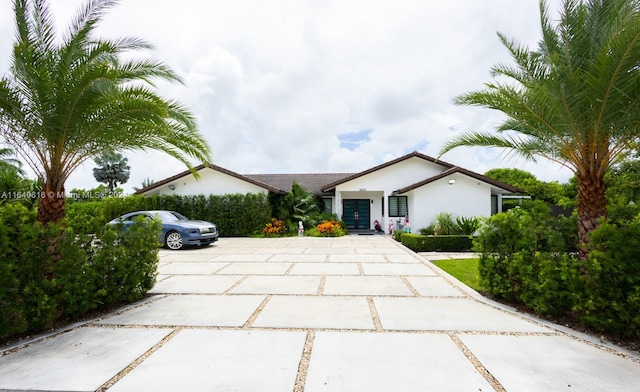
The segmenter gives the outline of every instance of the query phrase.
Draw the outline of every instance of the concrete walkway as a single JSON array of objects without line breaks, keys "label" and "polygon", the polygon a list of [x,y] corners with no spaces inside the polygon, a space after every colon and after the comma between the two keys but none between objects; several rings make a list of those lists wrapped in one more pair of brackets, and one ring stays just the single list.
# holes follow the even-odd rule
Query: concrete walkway
[{"label": "concrete walkway", "polygon": [[7,350],[0,358],[0,391],[79,391],[370,391],[640,391],[640,358],[561,327],[522,315],[485,299],[435,268],[428,259],[436,254],[416,255],[386,236],[349,236],[340,238],[223,239],[209,248],[180,251],[161,251],[160,274],[151,298],[105,317]]}]

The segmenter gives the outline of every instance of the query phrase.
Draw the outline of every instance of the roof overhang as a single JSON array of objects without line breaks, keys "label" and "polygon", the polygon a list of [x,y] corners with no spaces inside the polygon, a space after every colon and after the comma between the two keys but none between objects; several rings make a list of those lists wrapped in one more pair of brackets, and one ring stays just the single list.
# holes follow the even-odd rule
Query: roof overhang
[{"label": "roof overhang", "polygon": [[419,182],[397,190],[392,193],[395,195],[400,195],[429,184],[453,174],[458,173],[485,183],[492,187],[492,194],[521,194],[525,192],[521,189],[510,185],[480,174],[455,166],[442,172],[435,176],[431,177]]},{"label": "roof overhang", "polygon": [[282,190],[265,183],[256,180],[242,175],[216,165],[210,164],[202,164],[195,167],[191,170],[187,170],[165,179],[154,183],[135,192],[135,194],[143,194],[167,184],[190,175],[194,175],[199,171],[208,168],[233,177],[252,184],[265,189],[270,192],[278,194],[286,194],[287,191]]}]

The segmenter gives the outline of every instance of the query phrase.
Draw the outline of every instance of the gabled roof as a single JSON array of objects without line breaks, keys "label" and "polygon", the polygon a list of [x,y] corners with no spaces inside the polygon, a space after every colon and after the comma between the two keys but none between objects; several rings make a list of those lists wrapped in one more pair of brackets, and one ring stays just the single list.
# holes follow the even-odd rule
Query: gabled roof
[{"label": "gabled roof", "polygon": [[322,187],[326,184],[338,181],[346,177],[353,175],[353,173],[303,173],[299,174],[245,174],[244,176],[286,191],[291,191],[294,180],[307,191],[316,194],[323,194]]},{"label": "gabled roof", "polygon": [[[250,177],[244,176],[219,166],[211,164],[201,164],[193,168],[196,172],[208,168],[225,174],[247,182],[275,193],[287,193],[289,190],[283,190]],[[179,179],[193,174],[189,169],[185,171],[160,181],[154,183],[135,192],[135,194],[142,194],[149,191]]]},{"label": "gabled roof", "polygon": [[328,184],[322,187],[321,189],[323,192],[327,192],[339,185],[352,180],[377,171],[408,159],[416,157],[442,166],[446,168],[451,168],[455,166],[448,163],[415,151],[413,152],[393,160],[374,167],[359,173],[354,174]]},{"label": "gabled roof", "polygon": [[400,189],[393,192],[393,194],[402,194],[410,191],[435,181],[455,173],[460,173],[505,190],[511,193],[524,193],[523,190],[505,183],[483,175],[455,166],[454,166],[434,176],[419,182]]}]

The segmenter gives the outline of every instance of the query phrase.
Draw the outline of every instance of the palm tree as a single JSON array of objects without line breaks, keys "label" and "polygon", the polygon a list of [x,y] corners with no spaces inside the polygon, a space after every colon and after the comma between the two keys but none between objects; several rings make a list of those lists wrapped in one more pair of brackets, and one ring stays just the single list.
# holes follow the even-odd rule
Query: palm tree
[{"label": "palm tree", "polygon": [[21,202],[28,203],[32,194],[31,189],[32,181],[24,177],[23,176],[18,169],[11,167],[0,167],[0,205],[9,202],[13,202],[17,201]]},{"label": "palm tree", "polygon": [[150,186],[155,183],[155,180],[152,179],[148,177],[144,179],[143,180],[140,187],[133,187],[134,191],[136,191],[136,192],[140,190]]},{"label": "palm tree", "polygon": [[14,154],[12,149],[8,148],[0,148],[0,170],[15,170],[18,174],[23,175],[25,174],[22,168],[22,162],[19,160],[12,157]]},{"label": "palm tree", "polygon": [[128,159],[120,154],[111,151],[107,151],[94,159],[94,161],[99,166],[93,169],[93,173],[96,180],[101,183],[106,183],[110,193],[113,193],[114,189],[118,184],[122,184],[127,182],[130,176],[130,167],[127,163]]},{"label": "palm tree", "polygon": [[47,0],[13,0],[17,28],[9,74],[0,80],[0,134],[29,165],[43,182],[43,194],[38,207],[38,220],[44,223],[60,221],[65,215],[64,196],[65,182],[71,173],[87,160],[107,150],[113,151],[157,149],[167,153],[191,168],[190,158],[202,162],[210,162],[210,150],[204,138],[200,135],[193,115],[179,103],[162,98],[154,91],[152,82],[156,79],[179,83],[181,79],[162,63],[151,59],[123,60],[122,53],[152,47],[139,38],[101,39],[94,36],[95,28],[107,10],[116,4],[117,0],[91,0],[84,4],[63,37],[57,36]]},{"label": "palm tree", "polygon": [[640,2],[636,0],[565,0],[560,11],[560,19],[554,23],[547,8],[546,1],[540,1],[542,35],[537,50],[531,50],[498,33],[516,65],[498,65],[491,68],[494,81],[486,84],[484,89],[467,93],[456,98],[455,103],[462,105],[473,105],[499,110],[508,117],[497,129],[497,133],[481,132],[466,133],[448,142],[439,155],[459,146],[501,147],[526,159],[535,161],[537,157],[544,157],[571,169],[577,178],[578,188],[578,230],[581,246],[580,258],[587,256],[588,234],[597,226],[600,219],[607,216],[605,173],[630,153],[640,134]]}]

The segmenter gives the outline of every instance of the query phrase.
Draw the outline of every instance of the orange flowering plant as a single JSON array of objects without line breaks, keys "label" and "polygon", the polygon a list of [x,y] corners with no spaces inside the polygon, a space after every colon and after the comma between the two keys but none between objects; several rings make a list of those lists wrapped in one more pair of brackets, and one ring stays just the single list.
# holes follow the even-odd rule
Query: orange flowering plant
[{"label": "orange flowering plant", "polygon": [[267,223],[263,229],[262,228],[262,233],[266,236],[280,236],[285,234],[287,229],[284,221],[273,218],[272,217],[271,222]]},{"label": "orange flowering plant", "polygon": [[337,220],[332,219],[330,220],[325,220],[321,223],[315,227],[310,229],[307,234],[311,236],[316,236],[335,237],[342,236],[347,234],[347,232]]}]

